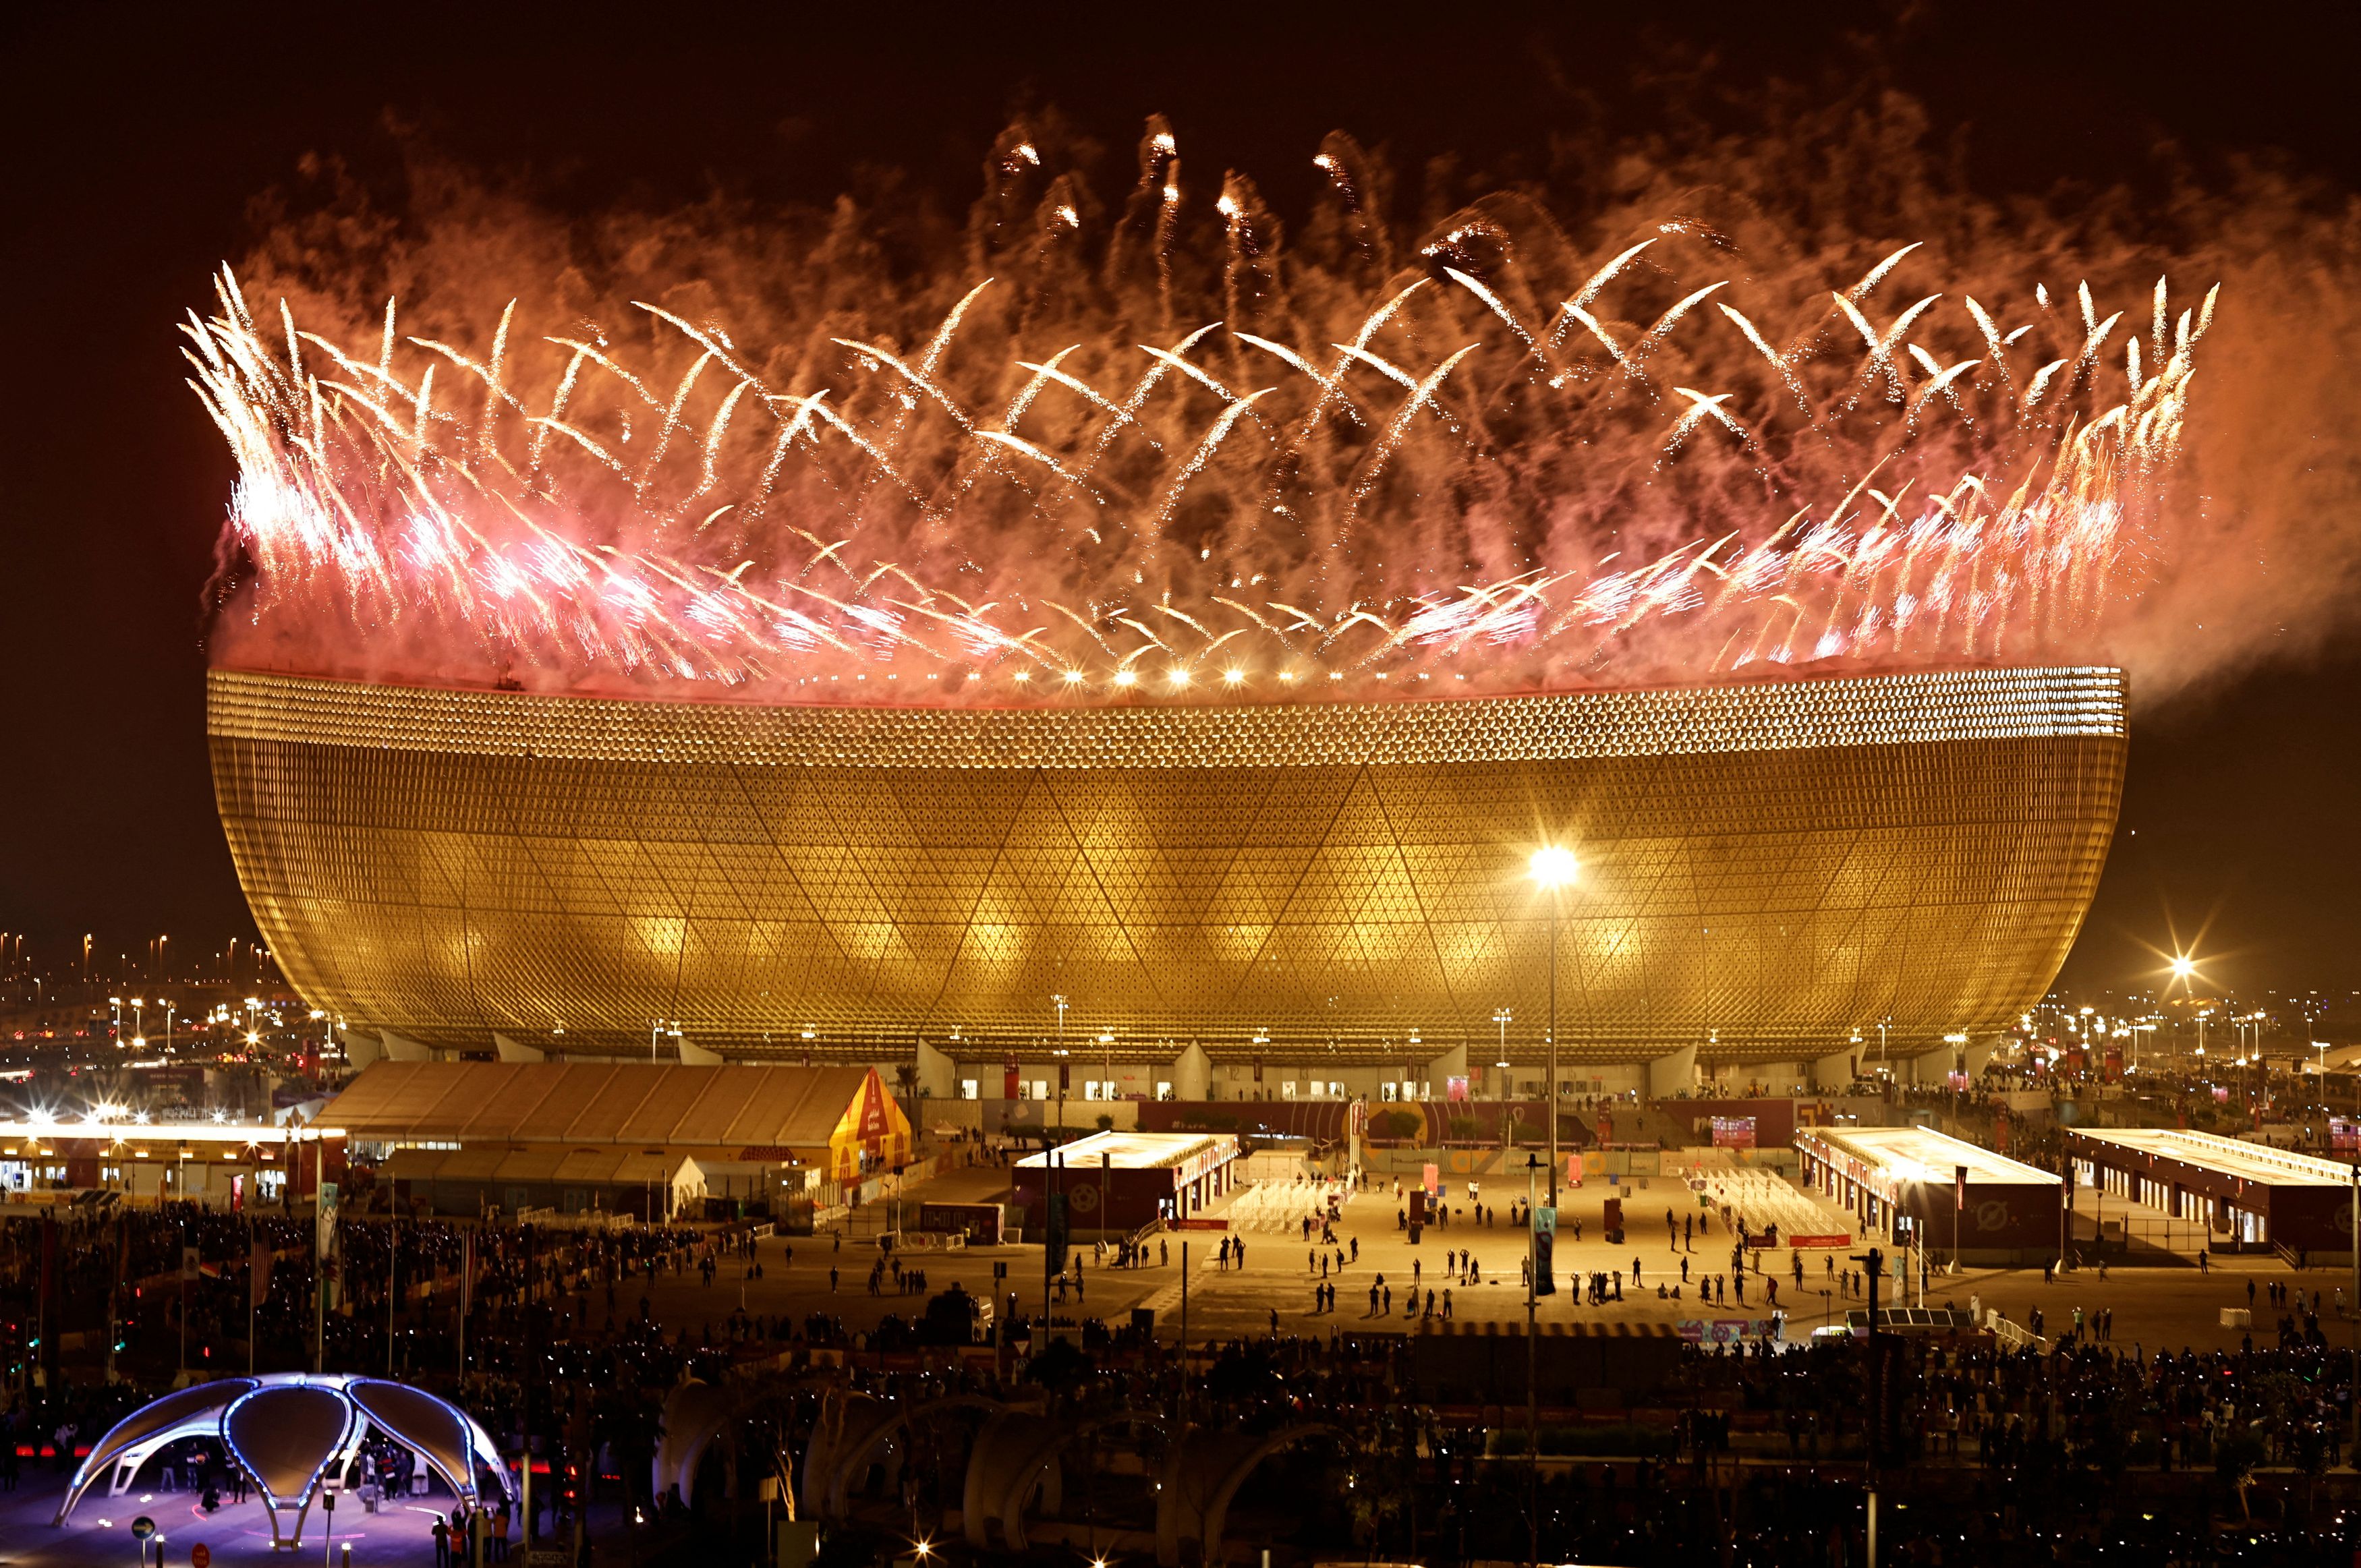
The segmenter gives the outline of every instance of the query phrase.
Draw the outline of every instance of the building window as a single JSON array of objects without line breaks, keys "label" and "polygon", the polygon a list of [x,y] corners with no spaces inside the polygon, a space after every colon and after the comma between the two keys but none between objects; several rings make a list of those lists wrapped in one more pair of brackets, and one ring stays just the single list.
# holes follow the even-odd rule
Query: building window
[{"label": "building window", "polygon": [[960,1098],[966,1101],[976,1101],[980,1099],[980,1080],[973,1079],[960,1080]]}]

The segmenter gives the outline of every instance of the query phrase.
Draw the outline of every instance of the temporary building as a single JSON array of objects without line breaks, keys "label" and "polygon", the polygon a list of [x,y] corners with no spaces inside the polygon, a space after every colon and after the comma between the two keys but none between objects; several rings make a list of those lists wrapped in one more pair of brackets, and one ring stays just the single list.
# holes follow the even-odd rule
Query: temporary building
[{"label": "temporary building", "polygon": [[575,1152],[625,1151],[822,1171],[838,1182],[906,1165],[911,1156],[911,1125],[873,1068],[495,1061],[379,1061],[367,1068],[331,1102],[322,1120],[346,1130],[357,1156],[418,1148],[437,1150],[526,1149],[553,1146]]}]

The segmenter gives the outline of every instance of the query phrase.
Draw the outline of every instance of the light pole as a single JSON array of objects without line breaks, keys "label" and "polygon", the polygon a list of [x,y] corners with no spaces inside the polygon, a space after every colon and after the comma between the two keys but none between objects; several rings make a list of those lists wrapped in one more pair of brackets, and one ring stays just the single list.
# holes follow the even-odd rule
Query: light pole
[{"label": "light pole", "polygon": [[1498,1063],[1499,1074],[1498,1098],[1504,1165],[1510,1147],[1510,1124],[1506,1106],[1510,1072],[1510,1066],[1505,1048],[1505,1029],[1513,1019],[1510,1010],[1504,1006],[1495,1012],[1493,1020],[1499,1027],[1499,1042]]},{"label": "light pole", "polygon": [[1538,1280],[1538,1231],[1534,1214],[1534,1157],[1529,1155],[1527,1222],[1529,1255],[1527,1274],[1528,1424],[1529,1497],[1529,1562],[1538,1567],[1538,1523],[1537,1319],[1536,1295]]},{"label": "light pole", "polygon": [[1059,1074],[1057,1109],[1057,1126],[1062,1131],[1064,1115],[1063,1103],[1067,1090],[1067,1053],[1062,1042],[1065,1018],[1069,1004],[1067,997],[1062,993],[1054,993],[1050,999],[1057,1014],[1057,1023],[1055,1053],[1059,1060]]},{"label": "light pole", "polygon": [[1550,1165],[1548,1188],[1553,1210],[1558,1202],[1558,1063],[1556,1034],[1557,1012],[1557,946],[1562,888],[1574,881],[1580,869],[1574,854],[1561,846],[1545,846],[1532,853],[1530,863],[1531,875],[1547,895],[1549,905],[1548,1016],[1545,1109]]}]

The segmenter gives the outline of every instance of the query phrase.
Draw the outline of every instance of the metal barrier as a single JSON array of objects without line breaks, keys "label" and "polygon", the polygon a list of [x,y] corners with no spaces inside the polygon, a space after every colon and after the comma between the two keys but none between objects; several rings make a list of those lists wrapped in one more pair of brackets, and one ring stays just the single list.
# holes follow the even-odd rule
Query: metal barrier
[{"label": "metal barrier", "polygon": [[2034,1334],[2030,1331],[2004,1317],[1995,1309],[1987,1309],[1986,1326],[2004,1348],[2013,1351],[2030,1349],[2038,1354],[2047,1354],[2052,1343],[2048,1338]]}]

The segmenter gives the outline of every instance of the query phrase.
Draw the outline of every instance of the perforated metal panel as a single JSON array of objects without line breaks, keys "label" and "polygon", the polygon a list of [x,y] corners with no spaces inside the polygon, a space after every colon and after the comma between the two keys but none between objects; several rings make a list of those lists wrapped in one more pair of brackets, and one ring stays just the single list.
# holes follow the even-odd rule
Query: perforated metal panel
[{"label": "perforated metal panel", "polygon": [[644,1049],[653,1018],[734,1055],[862,1058],[951,1036],[995,1053],[1051,1035],[1061,993],[1070,1043],[1115,1033],[1115,1056],[1166,1058],[1192,1038],[1218,1058],[1400,1060],[1415,1030],[1427,1054],[1544,1013],[1549,909],[1524,873],[1536,844],[1565,842],[1583,862],[1559,928],[1560,1033],[1567,1059],[1623,1060],[1697,1043],[1702,1061],[1767,1060],[1834,1051],[1887,1017],[1895,1043],[2004,1025],[2047,987],[2078,928],[2104,858],[2120,794],[2125,734],[2118,671],[1990,670],[1466,701],[1008,709],[788,707],[633,702],[382,686],[218,672],[211,679],[212,744],[220,808],[250,902],[285,971],[313,1006],[433,1042],[482,1047],[494,1030],[543,1046]]}]

